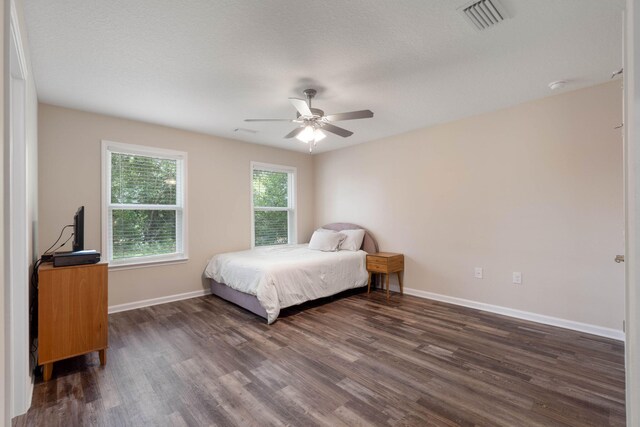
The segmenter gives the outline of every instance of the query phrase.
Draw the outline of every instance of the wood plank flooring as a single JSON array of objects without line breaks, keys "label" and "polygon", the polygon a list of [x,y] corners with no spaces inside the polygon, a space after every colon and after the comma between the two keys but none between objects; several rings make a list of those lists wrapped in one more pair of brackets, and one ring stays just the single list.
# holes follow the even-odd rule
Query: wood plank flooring
[{"label": "wood plank flooring", "polygon": [[270,326],[249,312],[212,296],[198,298],[110,315],[108,365],[100,367],[97,353],[56,363],[51,382],[36,384],[30,412],[14,420],[14,425],[55,426],[89,425],[110,426],[174,425],[179,426],[233,425],[350,426],[363,425],[420,426],[591,426],[624,425],[624,363],[622,342],[418,298],[394,294],[389,303],[380,291],[368,295],[359,293],[293,310]]}]

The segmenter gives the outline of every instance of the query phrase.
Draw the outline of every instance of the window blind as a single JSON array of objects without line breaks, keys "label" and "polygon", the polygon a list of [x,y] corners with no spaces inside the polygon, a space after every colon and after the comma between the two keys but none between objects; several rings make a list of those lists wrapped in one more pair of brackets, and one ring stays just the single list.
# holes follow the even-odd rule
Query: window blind
[{"label": "window blind", "polygon": [[255,245],[258,246],[284,244],[288,244],[288,211],[256,211],[254,214]]},{"label": "window blind", "polygon": [[177,205],[177,189],[182,186],[178,179],[178,161],[171,159],[165,159],[120,153],[111,153],[111,203],[120,204]]},{"label": "window blind", "polygon": [[176,253],[177,249],[176,228],[176,210],[145,210],[121,209],[113,208],[112,213],[112,256],[113,260],[127,258]]}]

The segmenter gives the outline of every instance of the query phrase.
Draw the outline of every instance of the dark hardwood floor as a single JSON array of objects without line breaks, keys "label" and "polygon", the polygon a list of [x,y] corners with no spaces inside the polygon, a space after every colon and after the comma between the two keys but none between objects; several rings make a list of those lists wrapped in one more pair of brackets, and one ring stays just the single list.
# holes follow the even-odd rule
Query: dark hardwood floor
[{"label": "dark hardwood floor", "polygon": [[14,425],[100,425],[111,426],[174,425],[181,426],[222,425],[259,426],[272,425],[312,426],[319,425],[534,426],[538,425],[603,426],[624,424],[624,363],[622,342],[408,296],[393,295],[389,303],[381,292],[352,295],[323,304],[314,304],[304,310],[294,310],[269,327],[263,320],[212,295],[111,315],[108,365],[100,367],[97,353],[56,363],[51,382],[36,383],[31,410],[14,421]]}]

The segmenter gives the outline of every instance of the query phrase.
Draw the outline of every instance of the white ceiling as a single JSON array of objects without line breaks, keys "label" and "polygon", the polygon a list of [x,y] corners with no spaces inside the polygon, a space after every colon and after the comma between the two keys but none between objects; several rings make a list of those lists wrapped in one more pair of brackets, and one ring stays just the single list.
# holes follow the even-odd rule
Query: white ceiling
[{"label": "white ceiling", "polygon": [[[375,118],[337,123],[356,133],[345,139],[330,134],[313,152],[327,151],[489,111],[550,95],[547,83],[556,80],[571,80],[563,92],[603,82],[621,65],[623,0],[500,0],[511,17],[493,28],[478,33],[457,10],[469,0],[193,0],[187,1],[165,0],[25,0],[25,16],[38,97],[43,102],[306,152],[306,144],[282,138],[295,125],[287,123],[244,123],[245,118],[295,118],[295,111],[286,98],[296,96],[309,86],[320,91],[313,104],[327,113],[371,109]],[[233,132],[238,127],[257,130],[256,134]]]}]

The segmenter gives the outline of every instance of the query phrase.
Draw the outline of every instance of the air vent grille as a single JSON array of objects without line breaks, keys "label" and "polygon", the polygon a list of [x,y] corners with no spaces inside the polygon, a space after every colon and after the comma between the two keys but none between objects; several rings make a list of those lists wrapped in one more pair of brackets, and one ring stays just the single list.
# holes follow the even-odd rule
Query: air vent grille
[{"label": "air vent grille", "polygon": [[252,129],[242,128],[236,128],[235,127],[234,132],[243,132],[250,133],[254,134],[258,132],[258,131]]},{"label": "air vent grille", "polygon": [[465,17],[472,25],[476,29],[480,31],[492,27],[506,19],[508,17],[504,8],[499,4],[498,0],[479,0],[461,8],[460,9]]}]

